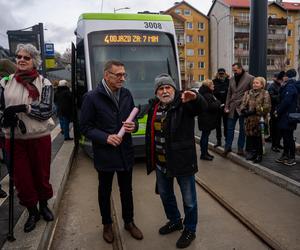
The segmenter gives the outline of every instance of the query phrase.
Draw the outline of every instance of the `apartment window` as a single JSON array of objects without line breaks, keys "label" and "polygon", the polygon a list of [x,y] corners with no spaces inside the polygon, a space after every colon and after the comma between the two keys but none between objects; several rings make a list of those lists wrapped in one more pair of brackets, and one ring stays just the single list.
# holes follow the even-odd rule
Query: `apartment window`
[{"label": "apartment window", "polygon": [[182,13],[181,9],[175,9],[175,13],[178,14],[182,14]]},{"label": "apartment window", "polygon": [[191,10],[189,9],[185,9],[184,12],[185,17],[186,16],[190,16],[191,14]]},{"label": "apartment window", "polygon": [[202,74],[198,76],[199,81],[204,81],[205,80],[205,76]]},{"label": "apartment window", "polygon": [[187,22],[186,24],[186,28],[189,29],[193,29],[193,23],[191,22]]},{"label": "apartment window", "polygon": [[194,56],[194,50],[192,49],[187,49],[186,54],[187,52],[187,56]]},{"label": "apartment window", "polygon": [[290,60],[289,57],[286,61],[286,65],[290,65]]},{"label": "apartment window", "polygon": [[204,56],[205,54],[205,50],[203,49],[198,49],[198,55],[200,56]]},{"label": "apartment window", "polygon": [[287,19],[288,23],[292,23],[293,21],[293,20],[292,16],[288,16]]},{"label": "apartment window", "polygon": [[201,36],[198,36],[198,39],[199,43],[204,43],[205,42],[205,38],[202,34]]},{"label": "apartment window", "polygon": [[245,21],[249,21],[250,17],[250,14],[247,12],[242,12],[238,14],[238,15],[240,19]]},{"label": "apartment window", "polygon": [[193,42],[193,38],[192,35],[187,35],[186,38],[186,42],[189,43]]},{"label": "apartment window", "polygon": [[274,66],[275,64],[275,60],[273,59],[268,58],[267,61],[267,65],[271,65]]},{"label": "apartment window", "polygon": [[205,68],[205,62],[200,61],[199,63],[198,61],[198,68],[203,69]]},{"label": "apartment window", "polygon": [[242,49],[245,50],[249,50],[249,44],[247,43],[242,43]]},{"label": "apartment window", "polygon": [[198,22],[198,29],[200,30],[204,30],[205,28],[205,23],[201,22]]},{"label": "apartment window", "polygon": [[187,62],[187,68],[189,69],[193,69],[194,67],[194,62]]},{"label": "apartment window", "polygon": [[289,37],[292,36],[292,30],[289,29],[288,31],[288,35]]},{"label": "apartment window", "polygon": [[242,59],[240,60],[243,66],[245,66],[249,65],[249,58],[247,57],[242,57],[244,58],[240,58]]},{"label": "apartment window", "polygon": [[269,34],[276,34],[276,29],[269,29]]}]

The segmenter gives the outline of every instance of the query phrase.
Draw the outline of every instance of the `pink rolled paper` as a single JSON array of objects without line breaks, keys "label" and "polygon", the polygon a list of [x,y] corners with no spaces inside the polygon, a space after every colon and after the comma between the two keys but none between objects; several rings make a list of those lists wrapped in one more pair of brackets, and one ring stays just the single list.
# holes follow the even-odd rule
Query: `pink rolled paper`
[{"label": "pink rolled paper", "polygon": [[[138,114],[139,110],[138,108],[134,107],[130,114],[126,120],[126,122],[132,122],[137,114]],[[117,135],[121,137],[123,137],[125,133],[125,131],[124,126],[122,126]]]}]

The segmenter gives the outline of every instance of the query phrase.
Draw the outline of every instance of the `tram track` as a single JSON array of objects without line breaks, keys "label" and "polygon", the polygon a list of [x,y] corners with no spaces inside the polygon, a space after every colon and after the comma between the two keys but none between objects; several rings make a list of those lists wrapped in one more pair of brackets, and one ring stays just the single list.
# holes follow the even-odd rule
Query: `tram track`
[{"label": "tram track", "polygon": [[204,190],[232,215],[236,218],[244,225],[255,235],[259,238],[268,246],[272,249],[280,250],[284,249],[268,235],[261,230],[260,229],[257,225],[249,219],[242,213],[238,210],[223,197],[215,191],[203,180],[198,176],[196,174],[195,179],[197,184],[200,188]]}]

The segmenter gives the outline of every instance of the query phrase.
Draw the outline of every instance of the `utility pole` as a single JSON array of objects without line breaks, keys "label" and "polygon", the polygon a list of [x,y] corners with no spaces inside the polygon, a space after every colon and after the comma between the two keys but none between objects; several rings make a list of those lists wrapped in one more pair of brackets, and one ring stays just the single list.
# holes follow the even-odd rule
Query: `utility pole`
[{"label": "utility pole", "polygon": [[268,0],[251,0],[250,17],[251,15],[250,30],[250,49],[249,54],[250,58],[249,63],[249,73],[255,76],[262,76],[266,78],[267,72],[267,37],[268,23],[267,14]]}]

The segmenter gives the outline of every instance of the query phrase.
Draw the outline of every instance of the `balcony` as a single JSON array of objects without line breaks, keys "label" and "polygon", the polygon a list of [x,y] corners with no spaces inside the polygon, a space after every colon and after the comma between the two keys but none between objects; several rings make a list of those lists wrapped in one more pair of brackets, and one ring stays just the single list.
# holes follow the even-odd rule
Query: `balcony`
[{"label": "balcony", "polygon": [[271,25],[278,26],[286,26],[287,24],[287,19],[285,18],[275,18],[269,17],[268,20],[268,25],[271,26]]},{"label": "balcony", "polygon": [[285,41],[287,37],[286,38],[286,34],[282,33],[283,34],[268,34],[268,40],[275,40],[280,41],[284,40]]},{"label": "balcony", "polygon": [[241,32],[235,32],[234,38],[237,39],[241,40],[242,39],[249,39],[249,33]]},{"label": "balcony", "polygon": [[234,24],[240,26],[249,26],[250,21],[248,20],[250,19],[236,17],[234,19]]},{"label": "balcony", "polygon": [[286,54],[286,50],[284,49],[267,49],[267,54],[270,55],[285,55]]}]

